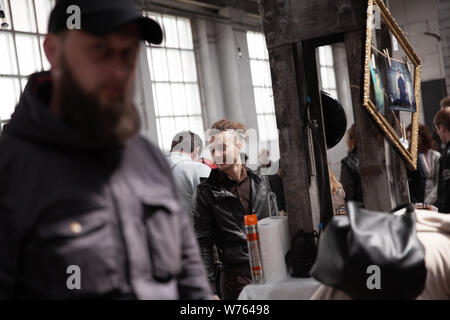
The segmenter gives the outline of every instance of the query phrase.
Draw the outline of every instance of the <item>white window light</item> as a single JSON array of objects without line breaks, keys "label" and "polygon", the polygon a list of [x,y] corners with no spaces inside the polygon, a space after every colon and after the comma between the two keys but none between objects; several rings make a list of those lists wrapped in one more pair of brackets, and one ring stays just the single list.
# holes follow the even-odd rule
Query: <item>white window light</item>
[{"label": "white window light", "polygon": [[165,34],[163,43],[158,46],[152,45],[147,47],[147,54],[150,72],[155,110],[159,147],[169,152],[172,138],[180,131],[189,130],[197,134],[204,139],[204,129],[198,79],[190,19],[162,14],[148,13],[150,17],[159,22],[163,28]]},{"label": "white window light", "polygon": [[265,40],[264,34],[259,32],[247,31],[247,39],[250,63],[255,102],[258,125],[258,132],[260,145],[271,149],[271,154],[276,158],[279,152],[278,145],[278,131],[277,127],[271,78],[269,58]]},{"label": "white window light", "polygon": [[54,6],[55,0],[0,0],[0,9],[4,13],[0,14],[0,20],[1,24],[0,31],[0,95],[2,98],[2,103],[0,106],[0,122],[1,127],[9,120],[25,86],[29,75],[37,71],[48,70],[50,67],[43,50],[42,43],[47,30],[48,19],[51,9]]},{"label": "white window light", "polygon": [[337,99],[338,98],[337,91],[336,78],[335,74],[333,57],[332,52],[332,46],[328,45],[326,46],[322,46],[318,48],[319,57],[320,75],[321,89],[329,94],[333,97]]}]

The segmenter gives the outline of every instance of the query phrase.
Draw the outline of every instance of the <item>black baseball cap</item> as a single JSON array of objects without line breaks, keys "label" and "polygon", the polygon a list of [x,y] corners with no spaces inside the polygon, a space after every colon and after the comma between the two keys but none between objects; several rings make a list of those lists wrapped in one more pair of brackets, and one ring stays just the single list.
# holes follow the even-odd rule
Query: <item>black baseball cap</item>
[{"label": "black baseball cap", "polygon": [[141,31],[141,38],[153,44],[161,44],[163,37],[163,33],[159,24],[151,18],[144,17],[138,7],[133,0],[58,0],[50,15],[48,29],[48,33],[58,33],[64,30],[68,30],[67,21],[77,11],[67,10],[72,6],[78,6],[80,14],[80,30],[84,31],[93,35],[102,36],[115,31],[121,27],[131,22],[137,22]]}]

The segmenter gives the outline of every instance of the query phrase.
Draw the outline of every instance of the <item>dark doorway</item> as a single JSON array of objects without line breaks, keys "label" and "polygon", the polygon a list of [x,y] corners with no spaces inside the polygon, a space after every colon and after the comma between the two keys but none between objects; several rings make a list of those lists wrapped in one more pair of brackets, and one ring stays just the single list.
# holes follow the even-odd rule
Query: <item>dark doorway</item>
[{"label": "dark doorway", "polygon": [[421,84],[422,98],[424,114],[425,123],[430,129],[434,128],[432,124],[434,116],[440,109],[440,103],[441,99],[447,95],[446,90],[445,79],[440,79],[436,80],[424,81]]}]

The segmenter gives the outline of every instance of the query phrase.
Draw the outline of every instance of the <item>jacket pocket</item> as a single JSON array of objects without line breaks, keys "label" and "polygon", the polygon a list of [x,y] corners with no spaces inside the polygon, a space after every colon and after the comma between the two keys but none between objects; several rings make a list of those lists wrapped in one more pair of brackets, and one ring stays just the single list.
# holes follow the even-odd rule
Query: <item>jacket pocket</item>
[{"label": "jacket pocket", "polygon": [[66,239],[83,237],[90,233],[94,232],[107,224],[107,216],[105,211],[103,211],[98,207],[92,207],[90,208],[81,209],[76,213],[72,213],[68,216],[63,216],[56,219],[45,219],[40,222],[37,227],[37,233],[40,239],[44,241],[62,240]]},{"label": "jacket pocket", "polygon": [[[116,238],[109,222],[109,212],[106,208],[96,207],[74,209],[66,216],[61,214],[55,215],[46,215],[37,224],[35,230],[35,241],[30,241],[27,256],[30,260],[29,269],[37,269],[28,271],[32,273],[39,272],[35,275],[45,280],[51,297],[86,296],[103,294],[108,293],[119,287],[119,281],[120,267],[118,262]],[[71,266],[76,266],[80,271],[80,289],[72,289],[67,285],[70,274]]]},{"label": "jacket pocket", "polygon": [[147,238],[151,262],[153,280],[164,283],[168,282],[179,275],[182,270],[182,249],[179,218],[177,210],[178,205],[170,203],[170,200],[157,202],[151,199],[142,199],[144,214],[144,218],[147,234]]}]

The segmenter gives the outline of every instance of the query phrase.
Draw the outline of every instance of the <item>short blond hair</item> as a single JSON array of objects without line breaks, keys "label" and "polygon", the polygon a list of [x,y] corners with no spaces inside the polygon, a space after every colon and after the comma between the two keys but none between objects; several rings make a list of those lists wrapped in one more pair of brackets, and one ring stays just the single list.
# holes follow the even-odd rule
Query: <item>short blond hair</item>
[{"label": "short blond hair", "polygon": [[[217,121],[212,124],[211,129],[213,132],[216,131],[225,132],[229,131],[233,131],[236,135],[237,136],[239,141],[245,141],[245,132],[247,129],[246,125],[240,122],[227,120],[226,119],[222,119]],[[210,134],[207,135],[210,136]]]},{"label": "short blond hair", "polygon": [[245,131],[248,129],[247,128],[243,123],[235,121],[231,121],[224,119],[222,119],[217,121],[212,124],[211,129],[215,129],[220,131],[235,130],[240,130]]}]

